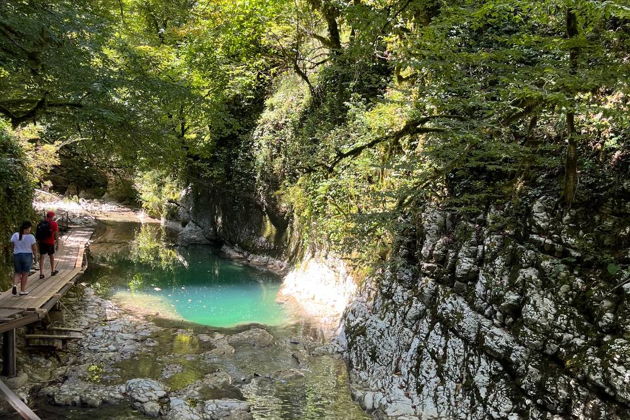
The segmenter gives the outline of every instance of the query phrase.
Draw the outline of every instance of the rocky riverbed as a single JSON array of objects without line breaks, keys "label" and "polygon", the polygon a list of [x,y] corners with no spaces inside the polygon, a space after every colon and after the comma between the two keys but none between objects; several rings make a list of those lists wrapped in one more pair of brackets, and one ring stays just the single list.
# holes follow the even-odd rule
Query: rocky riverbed
[{"label": "rocky riverbed", "polygon": [[[111,298],[103,289],[98,275],[88,276],[62,300],[63,320],[58,320],[60,326],[80,329],[83,339],[68,342],[62,351],[27,348],[22,337],[18,338],[18,356],[19,376],[5,381],[43,418],[134,418],[157,417],[169,419],[322,418],[357,419],[369,418],[352,399],[346,366],[340,355],[342,348],[329,340],[331,331],[323,331],[320,317],[330,311],[317,310],[317,316],[305,312],[290,324],[276,327],[254,324],[222,329],[193,324],[158,313],[158,309],[139,311],[132,306]],[[98,224],[95,242],[91,245],[92,255],[91,269],[117,264],[116,255],[130,253],[129,244],[135,240],[137,222],[150,222],[154,227],[158,221],[147,218],[142,212],[114,204],[93,200],[68,201],[49,194],[40,194],[35,206],[41,210],[53,209],[69,218],[72,225]],[[241,253],[224,246],[221,253],[228,258],[276,272],[283,272],[287,267],[274,266],[275,260]],[[0,413],[11,416],[12,408],[5,406]]]},{"label": "rocky riverbed", "polygon": [[[322,418],[329,416],[340,418],[364,418],[364,414],[350,399],[345,366],[337,354],[339,348],[314,338],[305,324],[273,329],[258,325],[252,325],[226,330],[154,320],[128,312],[110,301],[99,296],[88,285],[79,285],[63,300],[64,326],[80,329],[85,338],[69,343],[62,352],[26,351],[23,343],[19,343],[18,363],[21,375],[8,381],[21,397],[45,417],[92,418],[100,412],[118,418],[157,417],[172,419]],[[11,413],[6,406],[4,413]],[[343,406],[343,415],[338,411]]]}]

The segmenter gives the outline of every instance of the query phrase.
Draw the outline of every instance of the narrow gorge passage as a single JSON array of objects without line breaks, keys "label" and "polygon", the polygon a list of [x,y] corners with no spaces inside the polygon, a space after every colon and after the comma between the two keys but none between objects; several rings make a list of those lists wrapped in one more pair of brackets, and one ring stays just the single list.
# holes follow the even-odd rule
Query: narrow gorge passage
[{"label": "narrow gorge passage", "polygon": [[[89,271],[48,317],[28,312],[29,328],[15,318],[12,306],[4,306],[3,362],[10,377],[0,378],[28,405],[53,418],[159,418],[167,420],[265,419],[488,420],[627,420],[630,405],[630,7],[623,0],[0,0],[0,238],[0,290],[10,290],[13,281],[30,273],[33,252],[55,253],[54,218],[95,228]],[[11,407],[0,404],[0,416],[12,416]]]}]

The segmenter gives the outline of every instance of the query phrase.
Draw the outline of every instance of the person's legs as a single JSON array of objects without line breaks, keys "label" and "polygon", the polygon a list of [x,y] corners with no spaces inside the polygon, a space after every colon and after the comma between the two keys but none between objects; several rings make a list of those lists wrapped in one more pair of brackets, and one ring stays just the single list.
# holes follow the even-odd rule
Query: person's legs
[{"label": "person's legs", "polygon": [[23,270],[23,260],[21,255],[19,254],[15,254],[13,255],[14,263],[14,272],[12,293],[15,295],[17,294],[17,286],[22,276]]},{"label": "person's legs", "polygon": [[17,287],[18,281],[20,284],[21,294],[28,294],[25,291],[28,277],[32,264],[32,254],[21,253],[14,255],[15,275],[14,277],[13,294],[17,294]]},{"label": "person's legs", "polygon": [[23,266],[21,280],[21,288],[20,295],[25,295],[29,293],[26,290],[28,278],[33,262],[33,258],[32,254],[23,254]]},{"label": "person's legs", "polygon": [[28,272],[24,273],[22,273],[21,278],[21,291],[24,292],[26,291],[27,282],[28,278]]},{"label": "person's legs", "polygon": [[50,254],[51,271],[51,275],[55,275],[56,273],[54,261],[54,254]]},{"label": "person's legs", "polygon": [[55,275],[58,273],[55,269],[54,246],[55,245],[51,245],[43,243],[39,244],[40,251],[40,278],[44,278],[44,273],[45,257],[46,253],[49,256],[51,272],[51,275]]},{"label": "person's legs", "polygon": [[44,269],[45,249],[43,249],[43,244],[39,243],[38,242],[39,258],[39,259],[40,278],[44,278],[44,275],[43,271]]}]

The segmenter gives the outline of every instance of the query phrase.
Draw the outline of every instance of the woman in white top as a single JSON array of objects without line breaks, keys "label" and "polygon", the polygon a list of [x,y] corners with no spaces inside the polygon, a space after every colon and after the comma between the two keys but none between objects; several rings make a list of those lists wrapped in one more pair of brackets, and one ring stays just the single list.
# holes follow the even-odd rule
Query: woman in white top
[{"label": "woman in white top", "polygon": [[19,295],[27,295],[26,286],[28,278],[33,261],[33,257],[37,255],[36,248],[36,239],[31,233],[32,224],[28,220],[22,223],[19,232],[14,233],[11,238],[11,242],[13,245],[14,265],[15,271],[12,294],[17,296],[17,283],[20,282],[21,290]]}]

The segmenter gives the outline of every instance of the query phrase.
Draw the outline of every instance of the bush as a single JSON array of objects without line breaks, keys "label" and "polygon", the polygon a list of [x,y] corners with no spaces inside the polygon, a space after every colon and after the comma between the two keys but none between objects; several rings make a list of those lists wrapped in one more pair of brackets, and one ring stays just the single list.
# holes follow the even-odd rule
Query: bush
[{"label": "bush", "polygon": [[6,287],[10,284],[11,262],[12,255],[9,241],[10,235],[18,229],[20,223],[25,220],[35,220],[35,214],[32,207],[33,191],[33,179],[26,163],[26,157],[11,129],[5,123],[0,121],[0,238],[2,238],[2,252],[0,256],[0,286]]}]

